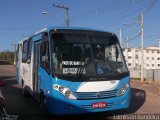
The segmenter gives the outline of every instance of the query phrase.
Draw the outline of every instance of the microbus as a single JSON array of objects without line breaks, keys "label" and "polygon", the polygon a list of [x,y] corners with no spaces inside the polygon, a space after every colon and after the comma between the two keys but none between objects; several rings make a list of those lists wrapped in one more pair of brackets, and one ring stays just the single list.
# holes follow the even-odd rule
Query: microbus
[{"label": "microbus", "polygon": [[40,105],[45,107],[50,113],[58,115],[73,114],[77,114],[99,112],[115,110],[128,108],[130,103],[131,90],[130,83],[130,76],[123,54],[122,50],[117,37],[114,33],[104,31],[85,28],[75,27],[49,27],[41,30],[28,37],[25,38],[19,41],[17,51],[17,58],[16,72],[17,80],[22,87],[24,95],[28,94],[32,95],[39,101]]}]

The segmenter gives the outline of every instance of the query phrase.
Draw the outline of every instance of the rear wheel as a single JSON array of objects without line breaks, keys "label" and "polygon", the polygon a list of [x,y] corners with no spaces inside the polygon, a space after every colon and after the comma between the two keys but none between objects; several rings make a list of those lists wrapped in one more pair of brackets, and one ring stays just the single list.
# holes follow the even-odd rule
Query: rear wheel
[{"label": "rear wheel", "polygon": [[22,95],[26,97],[27,96],[29,96],[29,94],[26,89],[26,85],[25,87],[24,82],[23,79],[21,84],[22,86]]},{"label": "rear wheel", "polygon": [[25,85],[22,90],[23,97],[24,95],[25,97],[29,95],[26,89],[25,90]]}]

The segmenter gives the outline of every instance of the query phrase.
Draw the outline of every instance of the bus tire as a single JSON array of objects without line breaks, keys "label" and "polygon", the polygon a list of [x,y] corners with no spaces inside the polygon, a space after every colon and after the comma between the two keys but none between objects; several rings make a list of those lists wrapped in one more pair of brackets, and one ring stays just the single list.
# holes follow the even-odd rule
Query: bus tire
[{"label": "bus tire", "polygon": [[26,89],[26,85],[25,87],[24,82],[23,79],[21,83],[22,87],[22,95],[26,97],[30,95],[29,94]]},{"label": "bus tire", "polygon": [[44,92],[41,88],[39,95],[39,102],[40,108],[43,112],[45,110],[44,103],[45,97]]},{"label": "bus tire", "polygon": [[25,90],[25,85],[22,90],[22,92],[23,96],[27,97],[28,95],[28,93],[26,89]]},{"label": "bus tire", "polygon": [[43,114],[45,117],[50,118],[52,115],[51,114],[47,109],[45,105],[45,95],[43,90],[41,89],[40,88],[39,99],[39,103],[41,114]]}]

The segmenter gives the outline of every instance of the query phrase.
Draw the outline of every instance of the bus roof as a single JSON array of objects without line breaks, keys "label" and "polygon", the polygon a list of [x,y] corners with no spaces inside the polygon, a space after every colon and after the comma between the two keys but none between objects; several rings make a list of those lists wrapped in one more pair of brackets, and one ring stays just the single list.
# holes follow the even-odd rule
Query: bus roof
[{"label": "bus roof", "polygon": [[40,30],[31,35],[20,40],[19,43],[20,43],[26,40],[31,37],[39,34],[43,32],[47,32],[51,30],[59,30],[57,29],[66,30],[87,30],[91,31],[104,32],[106,33],[116,35],[114,33],[105,31],[103,30],[94,29],[81,27],[74,27],[60,26],[55,26],[51,27],[47,27]]},{"label": "bus roof", "polygon": [[55,30],[53,29],[58,30],[58,29],[65,30],[86,30],[93,31],[104,32],[112,34],[113,34],[115,33],[105,31],[103,30],[94,29],[81,27],[73,27],[59,26],[55,26],[51,27],[47,27],[40,30],[34,33],[36,34],[33,35],[36,35],[42,32],[46,32],[52,30],[52,29]]},{"label": "bus roof", "polygon": [[113,34],[115,33],[105,31],[103,30],[94,29],[82,27],[76,27],[70,26],[72,27],[62,26],[55,26],[53,27],[47,27],[47,31],[48,29],[49,31],[53,29],[57,29],[68,30],[85,30],[94,31],[105,32]]}]

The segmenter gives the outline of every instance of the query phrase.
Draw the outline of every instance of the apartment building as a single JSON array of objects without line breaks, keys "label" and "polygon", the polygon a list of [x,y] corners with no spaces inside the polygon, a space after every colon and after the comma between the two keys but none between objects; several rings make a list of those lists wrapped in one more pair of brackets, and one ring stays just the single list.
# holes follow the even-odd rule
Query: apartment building
[{"label": "apartment building", "polygon": [[[144,51],[144,69],[160,69],[160,47],[156,47],[150,46],[149,47],[145,47],[143,53]],[[139,48],[128,48],[130,49],[125,49],[123,53],[124,53],[125,58],[127,65],[129,69],[138,69],[136,70],[140,69],[141,65],[141,49]]]}]

